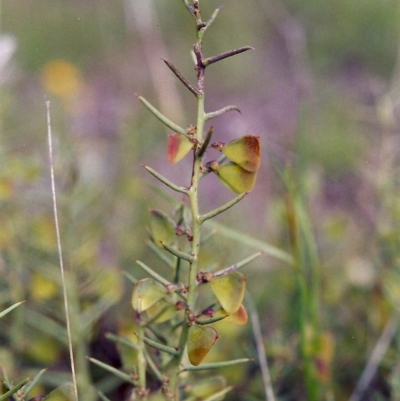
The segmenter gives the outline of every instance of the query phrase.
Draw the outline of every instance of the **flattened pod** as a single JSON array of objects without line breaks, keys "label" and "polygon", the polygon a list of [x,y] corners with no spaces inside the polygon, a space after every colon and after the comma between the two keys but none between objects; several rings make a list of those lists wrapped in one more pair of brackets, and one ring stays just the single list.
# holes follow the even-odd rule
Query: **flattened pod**
[{"label": "flattened pod", "polygon": [[226,156],[232,161],[247,171],[251,172],[255,172],[259,169],[260,163],[260,136],[247,135],[231,142],[227,144],[221,149],[222,153]]},{"label": "flattened pod", "polygon": [[194,325],[189,329],[188,346],[188,351],[189,361],[195,366],[199,365],[208,353],[218,338],[216,330],[208,326],[202,326]]}]

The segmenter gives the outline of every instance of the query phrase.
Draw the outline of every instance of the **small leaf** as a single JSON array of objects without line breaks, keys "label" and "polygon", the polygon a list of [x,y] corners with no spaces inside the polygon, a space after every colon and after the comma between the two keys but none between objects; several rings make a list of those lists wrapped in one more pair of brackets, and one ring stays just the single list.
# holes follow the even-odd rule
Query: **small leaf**
[{"label": "small leaf", "polygon": [[191,393],[197,398],[204,399],[218,392],[226,387],[226,378],[222,376],[213,376],[202,380],[196,381],[192,386]]},{"label": "small leaf", "polygon": [[175,133],[168,136],[167,158],[169,163],[174,164],[181,160],[182,158],[186,156],[193,147],[193,143],[186,137],[177,133]]},{"label": "small leaf", "polygon": [[190,329],[189,333],[188,342],[188,354],[190,362],[195,366],[199,365],[204,358],[212,347],[218,338],[216,330],[208,326],[203,326],[193,325]]},{"label": "small leaf", "polygon": [[166,321],[172,318],[177,312],[177,311],[176,307],[168,302],[164,299],[162,299],[156,303],[148,309],[147,310],[147,314],[150,320],[151,320],[155,317],[157,318],[153,321],[156,323],[161,323]]},{"label": "small leaf", "polygon": [[150,210],[150,232],[153,240],[156,245],[161,246],[161,242],[169,244],[173,243],[176,237],[175,230],[175,222],[169,217],[161,211],[153,209],[154,210]]},{"label": "small leaf", "polygon": [[260,137],[251,135],[248,135],[233,141],[224,146],[222,149],[223,154],[229,158],[232,161],[247,171],[251,172],[255,172],[259,169],[260,163]]},{"label": "small leaf", "polygon": [[155,304],[161,299],[167,295],[167,289],[163,285],[156,281],[150,278],[146,278],[139,281],[135,284],[132,295],[132,303],[133,309],[140,312],[144,311],[148,309]]},{"label": "small leaf", "polygon": [[256,180],[257,172],[250,172],[244,169],[237,164],[231,162],[227,164],[220,165],[216,170],[217,175],[223,184],[225,184],[228,188],[237,193],[243,193],[252,190],[255,184]]},{"label": "small leaf", "polygon": [[246,283],[246,279],[244,275],[238,272],[234,272],[224,276],[220,276],[215,278],[210,282],[212,290],[223,308],[228,314],[233,314],[238,311],[243,301],[245,293]]}]

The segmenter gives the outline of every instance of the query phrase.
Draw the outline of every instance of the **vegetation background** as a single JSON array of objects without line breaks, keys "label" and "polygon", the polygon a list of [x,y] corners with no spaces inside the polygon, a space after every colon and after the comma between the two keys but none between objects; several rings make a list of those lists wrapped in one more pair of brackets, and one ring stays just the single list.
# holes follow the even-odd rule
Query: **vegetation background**
[{"label": "vegetation background", "polygon": [[[51,101],[61,233],[67,268],[73,278],[77,302],[71,309],[89,329],[82,338],[87,354],[120,367],[121,360],[113,344],[105,339],[104,332],[120,332],[131,323],[129,296],[133,286],[121,274],[122,269],[140,277],[132,259],[152,259],[145,244],[148,207],[172,210],[171,200],[140,167],[140,162],[152,165],[178,183],[189,180],[185,163],[170,167],[166,160],[166,130],[138,102],[135,94],[140,93],[183,127],[194,122],[195,104],[160,58],[171,60],[186,76],[195,78],[190,50],[195,38],[192,20],[180,1],[96,0],[0,0],[0,311],[21,299],[27,302],[0,321],[0,366],[15,380],[49,367],[36,392],[40,393],[69,379],[56,241],[52,209],[46,137],[45,95]],[[205,17],[220,5],[224,6],[204,42],[207,56],[249,44],[257,50],[211,66],[206,77],[206,108],[211,110],[235,103],[243,113],[228,113],[214,123],[215,139],[226,142],[246,133],[262,136],[263,162],[255,190],[240,204],[217,220],[232,232],[247,235],[249,248],[226,234],[208,246],[202,257],[219,259],[224,266],[258,246],[254,239],[290,252],[285,200],[288,193],[281,176],[289,164],[292,168],[296,190],[302,200],[309,224],[308,249],[316,250],[318,270],[318,306],[324,344],[321,350],[321,381],[329,387],[334,400],[348,400],[377,344],[383,349],[363,400],[400,400],[400,335],[397,331],[400,290],[400,142],[399,130],[400,80],[400,2],[395,0],[242,0],[206,1],[201,4]],[[305,400],[298,346],[298,288],[292,268],[278,258],[264,255],[244,270],[259,313],[274,389],[279,400]],[[237,387],[228,400],[263,400],[262,384],[257,364],[223,371]],[[255,356],[253,333],[250,326],[227,333],[212,358]],[[209,176],[202,187],[202,208],[221,203],[232,196]],[[111,392],[118,384],[98,369],[86,366],[97,386]]]}]

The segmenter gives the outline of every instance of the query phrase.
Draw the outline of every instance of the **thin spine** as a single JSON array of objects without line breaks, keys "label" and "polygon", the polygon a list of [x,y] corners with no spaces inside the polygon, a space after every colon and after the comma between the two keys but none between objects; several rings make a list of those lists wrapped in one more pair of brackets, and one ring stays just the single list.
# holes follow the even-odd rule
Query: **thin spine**
[{"label": "thin spine", "polygon": [[171,268],[173,265],[173,260],[166,255],[165,252],[163,252],[161,248],[154,243],[150,241],[149,240],[146,244],[161,261],[167,266]]},{"label": "thin spine", "polygon": [[226,113],[230,111],[236,111],[240,113],[241,113],[240,109],[236,106],[234,105],[230,105],[218,110],[217,110],[213,112],[210,112],[206,114],[206,119],[208,120],[221,116]]},{"label": "thin spine", "polygon": [[220,7],[216,8],[210,18],[207,20],[206,25],[204,28],[204,30],[205,30],[210,27],[211,24],[213,23],[217,16],[219,12],[222,7],[223,6],[218,6]]},{"label": "thin spine", "polygon": [[167,60],[162,58],[164,62],[168,67],[183,84],[193,95],[197,97],[201,95],[201,92],[190,83],[182,74],[172,63]]},{"label": "thin spine", "polygon": [[250,46],[247,46],[231,50],[202,60],[203,64],[205,67],[222,60],[233,56],[244,52],[250,50],[254,50],[254,48]]},{"label": "thin spine", "polygon": [[138,265],[153,278],[157,281],[166,286],[170,286],[171,284],[170,282],[157,273],[152,269],[148,266],[142,262],[138,260],[135,260],[135,263]]},{"label": "thin spine", "polygon": [[217,277],[225,275],[230,273],[248,264],[257,258],[262,255],[262,252],[258,252],[254,254],[243,260],[215,273],[213,277]]},{"label": "thin spine", "polygon": [[164,345],[145,337],[143,337],[143,342],[151,347],[163,352],[167,353],[171,355],[176,356],[179,354],[179,351],[176,349],[172,347]]},{"label": "thin spine", "polygon": [[170,120],[157,109],[143,97],[139,95],[138,98],[147,109],[158,119],[165,125],[172,130],[189,138],[190,140],[190,136],[187,134],[187,130],[174,123]]},{"label": "thin spine", "polygon": [[203,325],[207,325],[213,323],[215,323],[219,321],[223,320],[230,315],[227,314],[223,316],[219,316],[206,319],[198,320],[196,318],[196,324]]},{"label": "thin spine", "polygon": [[106,332],[105,337],[111,341],[122,344],[137,351],[138,350],[138,346],[130,340],[122,337],[120,337],[112,333],[107,333]]},{"label": "thin spine", "polygon": [[172,247],[165,243],[161,242],[161,245],[170,253],[175,256],[184,260],[185,260],[190,263],[194,263],[196,258],[191,254],[187,254],[189,253],[182,252]]},{"label": "thin spine", "polygon": [[188,194],[188,190],[173,183],[161,174],[159,173],[155,170],[148,166],[144,165],[142,165],[147,171],[164,184],[173,190],[177,192],[182,193],[187,195]]},{"label": "thin spine", "polygon": [[210,219],[224,212],[235,205],[239,202],[246,196],[247,196],[249,192],[244,192],[232,200],[228,202],[220,207],[209,212],[199,217],[201,224]]},{"label": "thin spine", "polygon": [[213,131],[213,127],[210,127],[210,128],[207,133],[206,137],[202,145],[198,151],[197,152],[197,157],[201,158],[203,156],[207,149],[212,137]]},{"label": "thin spine", "polygon": [[205,370],[214,369],[218,369],[222,367],[225,367],[232,366],[253,361],[253,359],[249,358],[241,358],[243,359],[238,359],[234,360],[219,362],[215,363],[203,364],[196,366],[191,366],[189,365],[182,368],[180,372],[194,371]]},{"label": "thin spine", "polygon": [[132,379],[131,375],[125,373],[113,367],[94,358],[90,357],[88,358],[87,358],[90,362],[100,367],[116,376],[125,381],[137,387],[138,383],[137,381]]},{"label": "thin spine", "polygon": [[78,401],[78,392],[74,357],[72,343],[72,337],[69,313],[69,306],[68,301],[64,267],[61,240],[58,217],[58,213],[56,191],[54,173],[54,164],[53,155],[52,136],[50,110],[50,101],[46,100],[47,127],[48,145],[50,168],[51,184],[53,208],[55,226],[60,269],[63,292],[64,305],[66,318],[67,333],[69,346],[70,361],[73,385],[75,400]]}]

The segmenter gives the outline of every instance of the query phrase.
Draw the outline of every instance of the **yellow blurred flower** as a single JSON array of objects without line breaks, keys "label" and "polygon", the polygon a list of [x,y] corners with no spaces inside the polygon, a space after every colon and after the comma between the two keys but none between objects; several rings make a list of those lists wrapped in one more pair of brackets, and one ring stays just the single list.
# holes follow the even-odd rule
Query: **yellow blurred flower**
[{"label": "yellow blurred flower", "polygon": [[38,273],[34,273],[32,277],[31,286],[31,290],[32,298],[37,301],[44,300],[54,297],[57,294],[58,290],[57,284],[42,275]]},{"label": "yellow blurred flower", "polygon": [[59,96],[65,99],[71,98],[73,96],[78,94],[83,85],[83,81],[80,70],[70,62],[60,59],[56,59],[45,64],[42,70],[42,83],[46,91]]}]

